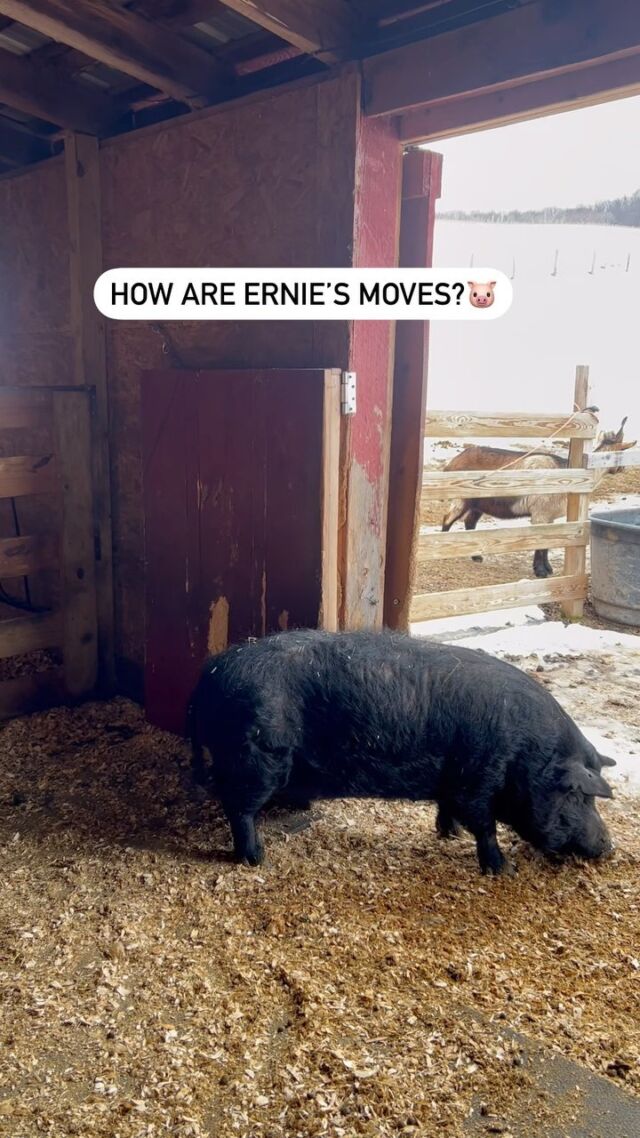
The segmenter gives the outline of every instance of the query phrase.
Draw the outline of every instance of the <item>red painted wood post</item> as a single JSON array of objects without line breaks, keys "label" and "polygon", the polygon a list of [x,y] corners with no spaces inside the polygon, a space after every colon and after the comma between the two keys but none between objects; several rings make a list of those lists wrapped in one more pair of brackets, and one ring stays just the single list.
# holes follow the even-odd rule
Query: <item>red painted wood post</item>
[{"label": "red painted wood post", "polygon": [[[392,629],[408,628],[409,608],[414,584],[416,548],[419,525],[420,494],[423,465],[424,423],[426,405],[429,323],[425,321],[399,321],[396,326],[395,363],[394,368],[384,604],[384,624]],[[402,204],[400,231],[400,267],[429,267],[432,263],[436,203],[441,193],[442,155],[433,152],[414,150],[404,157]]]},{"label": "red painted wood post", "polygon": [[[383,622],[385,537],[388,488],[391,399],[393,372],[394,322],[357,320],[350,325],[349,368],[357,374],[357,414],[343,418],[341,449],[341,528],[340,573],[342,587],[340,625],[349,628],[381,627]],[[353,266],[358,267],[392,267],[397,266],[401,196],[402,157],[394,122],[361,118],[357,136],[353,233]]]}]

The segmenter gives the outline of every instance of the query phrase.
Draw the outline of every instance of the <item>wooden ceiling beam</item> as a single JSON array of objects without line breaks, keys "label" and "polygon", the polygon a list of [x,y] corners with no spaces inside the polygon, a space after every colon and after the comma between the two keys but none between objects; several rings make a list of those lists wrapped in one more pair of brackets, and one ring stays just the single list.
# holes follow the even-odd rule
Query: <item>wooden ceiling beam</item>
[{"label": "wooden ceiling beam", "polygon": [[535,80],[506,90],[474,95],[410,112],[398,118],[399,137],[404,142],[413,144],[465,134],[616,99],[640,94],[640,54],[590,65],[568,74]]},{"label": "wooden ceiling beam", "polygon": [[69,129],[91,134],[104,132],[122,116],[123,110],[119,104],[82,82],[63,77],[52,68],[36,64],[27,56],[18,56],[5,51],[0,51],[0,101],[24,113]]},{"label": "wooden ceiling beam", "polygon": [[327,63],[339,58],[361,29],[362,23],[354,7],[344,0],[221,0],[227,7],[306,53],[317,56]]},{"label": "wooden ceiling beam", "polygon": [[218,96],[228,77],[227,69],[204,51],[176,35],[167,28],[132,12],[109,5],[102,0],[0,0],[0,12],[41,33],[154,87],[175,98],[192,104]]},{"label": "wooden ceiling beam", "polygon": [[598,61],[640,53],[640,4],[635,0],[571,0],[558,8],[544,0],[531,3],[476,24],[442,34],[366,59],[363,63],[366,112],[372,115],[394,114],[478,93],[505,89],[546,76],[565,74]]}]

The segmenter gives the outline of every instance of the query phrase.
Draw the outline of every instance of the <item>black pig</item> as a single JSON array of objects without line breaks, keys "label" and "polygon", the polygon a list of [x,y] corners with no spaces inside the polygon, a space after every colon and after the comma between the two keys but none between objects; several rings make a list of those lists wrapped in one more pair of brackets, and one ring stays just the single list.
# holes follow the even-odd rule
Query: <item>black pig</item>
[{"label": "black pig", "polygon": [[[475,838],[482,872],[501,873],[506,864],[496,838],[496,821],[504,822],[541,851],[595,858],[612,850],[609,834],[595,807],[595,797],[612,797],[611,789],[600,773],[602,765],[616,765],[596,751],[553,697],[541,685],[518,669],[485,653],[388,632],[331,633],[318,631],[290,631],[231,648],[207,660],[192,699],[190,713],[195,777],[219,797],[231,826],[236,858],[259,865],[264,853],[255,830],[255,815],[268,801],[284,796],[291,804],[306,805],[315,798],[374,797],[438,801],[438,828],[443,837],[454,833],[460,822]],[[210,752],[212,768],[205,767],[203,748]]]}]

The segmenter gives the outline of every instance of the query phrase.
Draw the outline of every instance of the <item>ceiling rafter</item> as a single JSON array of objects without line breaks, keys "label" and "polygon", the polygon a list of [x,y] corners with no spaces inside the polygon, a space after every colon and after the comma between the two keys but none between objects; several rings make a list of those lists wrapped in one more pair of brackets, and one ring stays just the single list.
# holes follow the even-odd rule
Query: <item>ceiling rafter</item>
[{"label": "ceiling rafter", "polygon": [[231,77],[228,69],[205,51],[183,39],[167,28],[131,11],[105,4],[103,0],[0,0],[0,14],[7,16],[51,38],[150,85],[179,100],[195,103],[215,97]]},{"label": "ceiling rafter", "polygon": [[65,128],[88,133],[100,133],[106,130],[122,116],[123,108],[119,103],[81,81],[63,77],[53,69],[36,64],[27,56],[18,56],[2,50],[0,54],[0,101],[24,113]]},{"label": "ceiling rafter", "polygon": [[346,0],[222,0],[225,6],[271,32],[305,52],[330,62],[340,58],[361,29],[362,21],[356,9]]}]

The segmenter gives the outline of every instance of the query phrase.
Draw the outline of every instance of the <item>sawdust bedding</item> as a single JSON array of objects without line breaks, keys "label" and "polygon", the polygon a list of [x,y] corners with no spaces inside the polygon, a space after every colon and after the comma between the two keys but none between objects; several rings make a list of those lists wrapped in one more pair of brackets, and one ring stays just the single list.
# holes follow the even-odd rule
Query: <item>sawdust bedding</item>
[{"label": "sawdust bedding", "polygon": [[472,840],[438,841],[431,807],[399,803],[341,802],[314,807],[310,828],[294,831],[301,817],[278,812],[265,819],[268,863],[255,871],[230,863],[228,830],[214,803],[193,803],[183,791],[187,754],[182,743],[147,726],[137,706],[118,700],[11,722],[0,733],[0,835],[3,873],[0,909],[0,1134],[20,1138],[38,1135],[113,1138],[226,1138],[235,1134],[255,1138],[461,1135],[472,1108],[483,1133],[506,1134],[505,1113],[516,1100],[527,1104],[528,1136],[547,1135],[551,1106],[532,1079],[512,1028],[568,1055],[633,1092],[640,1093],[640,846],[633,803],[620,799],[603,806],[619,845],[613,859],[602,865],[551,864],[505,833],[501,840],[520,866],[516,877],[494,880],[479,876]]}]

